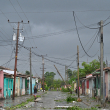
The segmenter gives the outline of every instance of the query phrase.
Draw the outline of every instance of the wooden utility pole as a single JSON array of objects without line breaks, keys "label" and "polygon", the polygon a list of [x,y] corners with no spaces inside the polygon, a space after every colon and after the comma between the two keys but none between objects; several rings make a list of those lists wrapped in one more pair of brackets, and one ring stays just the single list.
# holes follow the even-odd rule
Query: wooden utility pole
[{"label": "wooden utility pole", "polygon": [[31,63],[31,47],[30,49],[30,93],[32,96],[32,76]]},{"label": "wooden utility pole", "polygon": [[14,101],[15,93],[15,88],[16,76],[17,64],[17,59],[18,47],[18,43],[19,31],[19,23],[18,21],[17,34],[16,47],[15,60],[14,75],[14,79],[13,90],[13,98],[12,98]]},{"label": "wooden utility pole", "polygon": [[66,80],[67,73],[66,70],[66,64],[65,66],[65,82]]},{"label": "wooden utility pole", "polygon": [[78,81],[77,92],[78,90],[78,99],[80,97],[79,94],[79,46],[77,46],[77,69]]},{"label": "wooden utility pole", "polygon": [[42,77],[43,76],[42,78],[43,82],[42,86],[43,84],[43,93],[44,91],[44,57],[42,55],[42,61],[43,71],[42,75],[43,73]]},{"label": "wooden utility pole", "polygon": [[68,80],[68,66],[67,68],[67,82]]},{"label": "wooden utility pole", "polygon": [[103,72],[103,21],[101,21],[100,24],[100,32],[101,30],[100,39],[100,83],[101,81],[100,90],[100,96],[102,105],[104,106],[105,100],[105,91],[104,84],[105,86],[104,77],[105,79]]},{"label": "wooden utility pole", "polygon": [[68,89],[68,86],[66,82],[63,78],[58,70],[55,65],[54,66],[58,73],[61,77],[62,79],[65,83]]},{"label": "wooden utility pole", "polygon": [[72,95],[72,92],[68,86],[66,82],[63,78],[59,71],[58,70],[55,65],[54,66],[58,73],[61,77],[64,82],[65,82],[66,86]]}]

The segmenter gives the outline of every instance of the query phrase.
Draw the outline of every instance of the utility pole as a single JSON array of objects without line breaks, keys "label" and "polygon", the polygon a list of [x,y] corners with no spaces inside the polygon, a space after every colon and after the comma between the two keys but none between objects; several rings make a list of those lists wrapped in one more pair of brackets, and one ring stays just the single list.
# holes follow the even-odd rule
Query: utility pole
[{"label": "utility pole", "polygon": [[24,29],[19,29],[19,25],[20,23],[24,24],[28,24],[29,22],[28,20],[28,23],[23,23],[23,19],[21,22],[10,22],[8,19],[8,23],[17,23],[18,25],[17,29],[14,30],[17,30],[17,38],[15,33],[14,32],[13,39],[14,40],[16,40],[16,47],[15,60],[14,73],[14,78],[13,91],[13,95],[12,99],[14,100],[15,94],[15,88],[16,78],[17,64],[17,59],[18,55],[17,57],[18,51],[18,41],[24,41],[24,36],[21,35],[21,33],[19,37],[19,30],[23,30]]},{"label": "utility pole", "polygon": [[79,102],[83,101],[80,99],[80,95],[79,91],[80,93],[79,88],[79,46],[77,44],[77,67],[78,79],[78,85],[77,89],[78,93],[78,97],[77,101]]},{"label": "utility pole", "polygon": [[79,46],[77,46],[77,67],[78,79],[78,85],[77,89],[78,93],[78,100],[80,96],[79,95]]},{"label": "utility pole", "polygon": [[30,49],[30,93],[32,96],[32,76],[31,63],[31,47]]},{"label": "utility pole", "polygon": [[19,23],[18,21],[17,34],[16,47],[15,59],[15,63],[14,74],[14,79],[13,92],[13,98],[12,98],[14,101],[15,93],[15,88],[16,76],[17,63],[17,59],[18,47],[18,43],[19,31]]},{"label": "utility pole", "polygon": [[43,87],[43,93],[44,91],[44,58],[42,54],[42,60],[43,72],[42,70],[43,74],[42,72],[43,76],[42,74],[43,85],[42,83]]},{"label": "utility pole", "polygon": [[66,70],[66,64],[65,66],[65,82],[66,80],[67,73]]},{"label": "utility pole", "polygon": [[44,67],[44,55],[40,55],[42,56],[42,68],[39,69],[42,69],[42,87],[44,93],[44,69],[47,69],[45,68]]},{"label": "utility pole", "polygon": [[68,80],[68,66],[67,68],[67,82]]},{"label": "utility pole", "polygon": [[100,32],[101,30],[100,39],[100,84],[101,82],[100,89],[100,96],[102,105],[104,106],[105,102],[105,87],[104,89],[105,84],[104,80],[105,76],[104,78],[103,67],[103,21],[100,21]]}]

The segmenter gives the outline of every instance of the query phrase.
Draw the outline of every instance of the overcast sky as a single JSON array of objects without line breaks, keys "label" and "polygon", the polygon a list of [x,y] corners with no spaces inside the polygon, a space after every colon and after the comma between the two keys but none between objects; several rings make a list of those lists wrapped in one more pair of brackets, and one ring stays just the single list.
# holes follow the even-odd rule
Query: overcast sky
[{"label": "overcast sky", "polygon": [[[98,56],[100,56],[100,47],[99,38],[100,34],[96,34],[101,31],[99,31],[99,23],[102,19],[104,22],[103,32],[104,34],[104,61],[108,60],[109,64],[110,59],[109,55],[110,55],[109,49],[110,39],[109,34],[110,36],[110,24],[106,24],[110,22],[109,16],[110,16],[110,0],[99,0],[95,1],[91,0],[1,0],[0,3],[0,65],[13,69],[14,69],[15,43],[17,42],[12,40],[13,33],[17,33],[17,30],[12,30],[17,28],[17,23],[8,23],[8,18],[10,22],[21,22],[22,19],[24,23],[30,23],[28,24],[24,24],[20,23],[20,29],[24,28],[23,29],[23,33],[21,29],[20,32],[25,38],[24,42],[20,42],[18,43],[28,48],[26,49],[22,47],[19,48],[17,70],[24,74],[26,70],[30,71],[30,67],[29,58],[30,53],[29,51],[30,47],[35,47],[32,50],[32,73],[36,76],[42,76],[42,62],[42,58],[35,55],[44,55],[45,69],[46,67],[45,71],[53,72],[57,73],[56,78],[60,78],[60,77],[54,67],[55,64],[58,69],[64,78],[65,74],[65,67],[64,65],[72,67],[71,70],[76,70],[77,66],[76,60],[77,46],[79,46],[80,54],[79,52],[80,57],[79,62],[80,60],[80,66],[82,69],[81,65],[82,61],[89,62],[95,59],[98,60]],[[83,50],[80,43],[78,38],[78,34],[80,38],[85,50],[89,56],[96,56],[92,58],[87,56]],[[77,34],[73,13],[74,12],[76,23],[78,30]],[[95,29],[90,29],[84,26],[85,25],[91,28],[97,28]]]}]

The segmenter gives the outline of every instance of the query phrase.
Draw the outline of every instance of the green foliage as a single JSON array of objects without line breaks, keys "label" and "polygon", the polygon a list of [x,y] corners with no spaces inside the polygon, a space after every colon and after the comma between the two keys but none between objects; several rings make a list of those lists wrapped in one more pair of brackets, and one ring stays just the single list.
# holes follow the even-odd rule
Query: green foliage
[{"label": "green foliage", "polygon": [[73,97],[70,95],[69,95],[66,100],[68,102],[77,101],[77,98]]},{"label": "green foliage", "polygon": [[72,74],[72,70],[71,69],[67,69],[68,77],[69,78],[71,78]]},{"label": "green foliage", "polygon": [[51,87],[53,84],[54,76],[57,75],[53,72],[47,72],[44,74],[45,80],[45,81],[48,87]]},{"label": "green foliage", "polygon": [[57,75],[53,72],[46,72],[44,76],[45,78],[46,87],[44,88],[47,90],[50,88],[54,88],[55,91],[57,89],[55,88],[59,88],[65,84],[64,81],[63,81],[60,79],[54,79],[54,76]]},{"label": "green foliage", "polygon": [[48,87],[46,85],[45,88],[46,92],[48,89]]},{"label": "green foliage", "polygon": [[68,88],[66,88],[62,87],[61,90],[63,92],[70,92]]},{"label": "green foliage", "polygon": [[25,72],[26,75],[30,75],[30,72],[28,71]]},{"label": "green foliage", "polygon": [[[19,104],[15,106],[8,108],[5,109],[7,110],[15,110],[15,109],[23,107],[30,102],[34,102],[34,97],[32,95],[32,97],[27,99],[26,101]],[[40,95],[36,95],[36,97],[42,97]]]},{"label": "green foliage", "polygon": [[95,71],[95,70],[100,68],[100,62],[99,61],[95,59],[96,60],[94,60],[88,64],[89,63],[83,62],[82,65],[84,68],[82,69],[80,69],[80,73],[89,74]]}]

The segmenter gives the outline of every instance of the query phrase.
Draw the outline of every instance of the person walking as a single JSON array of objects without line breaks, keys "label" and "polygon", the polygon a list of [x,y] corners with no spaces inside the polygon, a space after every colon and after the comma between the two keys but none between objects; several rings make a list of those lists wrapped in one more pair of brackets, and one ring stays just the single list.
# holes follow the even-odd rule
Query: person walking
[{"label": "person walking", "polygon": [[76,95],[77,93],[77,86],[76,88]]},{"label": "person walking", "polygon": [[34,97],[36,101],[37,90],[37,87],[35,85],[34,88]]}]

